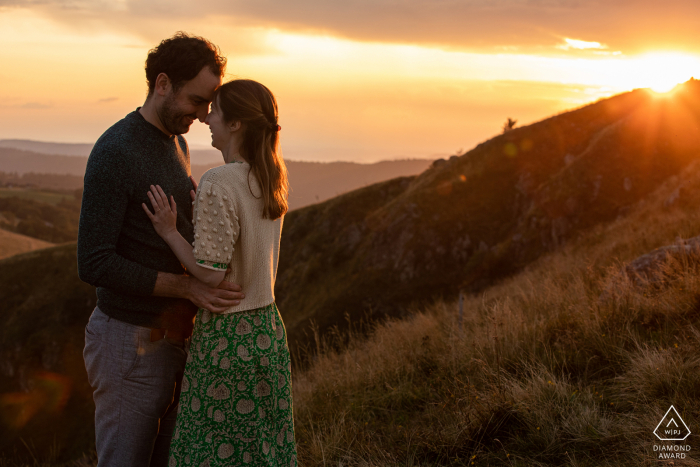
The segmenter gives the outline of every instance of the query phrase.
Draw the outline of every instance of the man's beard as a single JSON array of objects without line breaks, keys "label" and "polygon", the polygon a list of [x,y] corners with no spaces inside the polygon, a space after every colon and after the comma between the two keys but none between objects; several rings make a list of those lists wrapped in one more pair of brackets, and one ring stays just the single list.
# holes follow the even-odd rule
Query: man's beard
[{"label": "man's beard", "polygon": [[[175,135],[186,134],[190,128],[190,124],[184,121],[184,117],[190,117],[188,114],[180,112],[175,101],[175,97],[172,93],[163,103],[158,112],[158,115],[163,125],[168,132]],[[191,116],[192,120],[196,118],[196,114],[195,116]]]}]

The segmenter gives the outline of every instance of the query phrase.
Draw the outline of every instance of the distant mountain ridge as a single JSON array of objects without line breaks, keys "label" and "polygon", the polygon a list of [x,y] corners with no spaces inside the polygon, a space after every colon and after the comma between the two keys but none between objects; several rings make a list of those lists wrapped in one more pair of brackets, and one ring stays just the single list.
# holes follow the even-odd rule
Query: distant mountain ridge
[{"label": "distant mountain ridge", "polygon": [[[331,162],[327,163],[313,162],[286,161],[291,186],[289,201],[290,209],[295,209],[311,204],[323,201],[343,193],[374,183],[400,176],[414,175],[426,169],[433,161],[426,159],[385,161],[370,164],[363,164],[351,162]],[[61,155],[35,152],[25,149],[0,146],[0,172],[24,174],[32,173],[70,175],[81,178],[74,180],[69,188],[74,189],[81,188],[87,162],[87,156]],[[209,169],[222,163],[220,154],[217,150],[218,158],[215,162],[191,166],[192,175],[198,180]],[[60,144],[29,142],[49,151]],[[61,182],[57,181],[52,185],[65,184],[69,181],[62,177]]]},{"label": "distant mountain ridge", "polygon": [[[94,144],[90,143],[62,143],[20,139],[0,139],[0,148],[8,148],[17,149],[42,154],[53,155],[76,156],[81,156],[85,157],[89,156]],[[220,156],[219,151],[212,149],[190,148],[193,161],[200,164],[204,164],[219,160]]]},{"label": "distant mountain ridge", "polygon": [[11,148],[43,154],[73,156],[89,156],[91,150],[94,144],[80,143],[58,143],[19,139],[0,139],[0,148]]}]

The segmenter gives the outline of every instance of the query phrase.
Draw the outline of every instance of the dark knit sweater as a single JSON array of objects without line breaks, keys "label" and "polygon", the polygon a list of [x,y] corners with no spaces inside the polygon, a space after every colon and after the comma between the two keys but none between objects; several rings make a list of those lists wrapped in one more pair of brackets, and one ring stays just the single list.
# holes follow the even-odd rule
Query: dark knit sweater
[{"label": "dark knit sweater", "polygon": [[154,328],[189,326],[197,309],[189,300],[152,296],[158,271],[183,275],[184,270],[177,257],[159,236],[142,208],[142,202],[152,209],[147,193],[151,185],[160,185],[167,196],[173,195],[177,204],[177,229],[188,242],[193,243],[192,206],[189,192],[193,188],[190,179],[190,162],[187,144],[183,136],[168,136],[144,119],[137,109],[107,130],[96,143],[89,157],[86,170],[78,236],[78,269],[81,280],[97,287],[97,306],[110,317],[132,324]]}]

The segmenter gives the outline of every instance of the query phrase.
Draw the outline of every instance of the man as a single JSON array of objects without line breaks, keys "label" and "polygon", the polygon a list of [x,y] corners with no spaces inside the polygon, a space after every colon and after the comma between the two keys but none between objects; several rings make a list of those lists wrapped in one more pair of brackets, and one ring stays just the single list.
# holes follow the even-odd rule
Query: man
[{"label": "man", "polygon": [[194,241],[191,202],[197,185],[190,175],[189,151],[183,135],[196,119],[204,121],[215,90],[220,86],[226,62],[214,45],[202,38],[179,33],[149,52],[145,67],[149,91],[144,105],[128,115],[105,132],[96,143],[89,158],[85,176],[78,240],[78,264],[80,279],[97,287],[97,305],[86,328],[85,362],[90,384],[94,388],[96,445],[99,466],[165,466],[176,416],[180,389],[194,317],[199,306],[218,313],[238,304],[244,297],[238,285],[226,282],[213,289],[186,274],[176,256],[154,230],[140,204],[149,202],[147,195],[151,185],[160,185],[167,195],[173,195],[179,207],[177,229],[189,242]]}]

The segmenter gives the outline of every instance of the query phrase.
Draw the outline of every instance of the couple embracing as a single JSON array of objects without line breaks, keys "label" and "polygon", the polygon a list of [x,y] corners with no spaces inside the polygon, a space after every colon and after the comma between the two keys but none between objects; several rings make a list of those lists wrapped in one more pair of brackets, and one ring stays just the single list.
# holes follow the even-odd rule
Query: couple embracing
[{"label": "couple embracing", "polygon": [[[235,80],[222,84],[226,60],[215,46],[204,38],[178,33],[149,52],[145,67],[149,90],[145,103],[106,131],[95,144],[86,169],[78,242],[78,262],[80,279],[97,287],[98,302],[85,329],[84,359],[90,384],[94,388],[96,445],[99,467],[180,466],[297,466],[292,407],[291,367],[285,328],[273,298],[283,217],[287,210],[288,175],[279,148],[279,126],[276,100],[268,88],[252,80]],[[213,146],[222,152],[223,164],[206,172],[198,184],[191,176],[189,150],[183,135],[196,118],[210,126]]]}]

